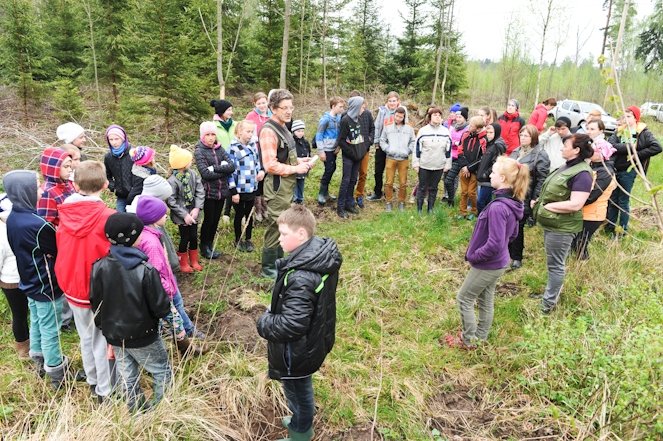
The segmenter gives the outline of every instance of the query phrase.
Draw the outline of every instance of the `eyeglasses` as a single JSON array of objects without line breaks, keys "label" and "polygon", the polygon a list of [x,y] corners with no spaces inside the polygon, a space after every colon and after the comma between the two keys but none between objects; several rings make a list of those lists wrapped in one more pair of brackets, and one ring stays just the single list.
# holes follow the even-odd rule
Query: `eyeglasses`
[{"label": "eyeglasses", "polygon": [[288,111],[292,111],[294,110],[294,106],[278,106],[277,108],[281,110]]}]

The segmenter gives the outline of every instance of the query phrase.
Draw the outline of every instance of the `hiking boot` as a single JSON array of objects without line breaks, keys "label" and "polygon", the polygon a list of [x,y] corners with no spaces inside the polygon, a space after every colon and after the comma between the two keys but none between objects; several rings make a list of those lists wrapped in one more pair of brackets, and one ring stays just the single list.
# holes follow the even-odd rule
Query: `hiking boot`
[{"label": "hiking boot", "polygon": [[522,267],[522,261],[520,260],[513,260],[510,266],[511,269],[514,270],[518,269]]},{"label": "hiking boot", "polygon": [[218,252],[213,250],[211,245],[207,243],[201,243],[200,246],[200,251],[203,257],[207,259],[217,259],[221,257],[221,253]]},{"label": "hiking boot", "polygon": [[346,208],[346,211],[352,214],[354,214],[356,215],[360,213],[359,209],[355,206],[351,206]]},{"label": "hiking boot", "polygon": [[374,193],[372,194],[365,199],[369,201],[372,202],[379,201],[382,199],[382,195],[379,195]]},{"label": "hiking boot", "polygon": [[348,219],[349,217],[348,213],[345,210],[341,209],[342,210],[337,210],[337,214],[340,218],[344,219]]},{"label": "hiking boot", "polygon": [[385,211],[388,212],[392,212],[392,203],[388,202],[387,204],[386,202]]},{"label": "hiking boot", "polygon": [[21,342],[15,342],[15,347],[19,360],[29,360],[31,359],[29,353],[30,340],[28,338],[28,340]]}]

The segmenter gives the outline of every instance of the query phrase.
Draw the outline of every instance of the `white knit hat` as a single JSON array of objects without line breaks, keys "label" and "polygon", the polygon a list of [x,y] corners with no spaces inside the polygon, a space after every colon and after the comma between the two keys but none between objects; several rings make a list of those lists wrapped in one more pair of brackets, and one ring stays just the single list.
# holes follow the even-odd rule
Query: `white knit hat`
[{"label": "white knit hat", "polygon": [[162,176],[155,174],[156,175],[151,175],[144,179],[142,195],[146,195],[153,196],[164,201],[168,199],[173,193],[171,185]]},{"label": "white knit hat", "polygon": [[67,122],[57,127],[56,132],[58,139],[67,143],[71,143],[82,134],[84,134],[85,130],[83,127],[76,123],[71,122]]}]

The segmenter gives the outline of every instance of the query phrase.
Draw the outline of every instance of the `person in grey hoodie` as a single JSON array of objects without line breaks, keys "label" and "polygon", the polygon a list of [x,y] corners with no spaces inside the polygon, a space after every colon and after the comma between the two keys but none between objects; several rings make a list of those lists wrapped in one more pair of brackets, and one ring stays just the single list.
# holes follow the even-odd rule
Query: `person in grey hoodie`
[{"label": "person in grey hoodie", "polygon": [[399,189],[398,198],[400,211],[404,211],[407,182],[407,175],[409,163],[408,159],[414,148],[416,139],[413,128],[407,124],[407,110],[403,107],[399,107],[395,110],[394,117],[394,124],[385,127],[382,132],[380,138],[380,148],[386,153],[386,182],[385,186],[386,206],[386,211],[392,211],[393,185],[396,171],[398,170],[399,180]]},{"label": "person in grey hoodie", "polygon": [[364,98],[359,96],[349,98],[347,111],[341,120],[339,132],[338,143],[342,153],[343,165],[343,170],[342,177],[337,204],[337,214],[342,218],[348,218],[348,212],[355,214],[360,213],[355,204],[353,195],[355,186],[357,182],[360,164],[367,151],[367,146],[362,135],[359,117],[365,109]]}]

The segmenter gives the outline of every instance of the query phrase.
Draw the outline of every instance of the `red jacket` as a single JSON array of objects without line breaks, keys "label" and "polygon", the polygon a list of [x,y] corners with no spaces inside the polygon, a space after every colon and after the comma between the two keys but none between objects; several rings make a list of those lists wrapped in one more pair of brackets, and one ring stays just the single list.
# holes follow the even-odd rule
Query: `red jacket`
[{"label": "red jacket", "polygon": [[55,267],[55,271],[59,284],[65,293],[66,298],[72,305],[83,308],[90,308],[89,294],[92,265],[98,259],[107,255],[110,248],[110,244],[105,235],[104,229],[106,221],[115,211],[107,207],[101,200],[89,198],[82,196],[73,196],[81,199],[75,202],[65,202],[59,207],[60,225],[56,233],[56,240],[58,251]]},{"label": "red jacket", "polygon": [[544,129],[545,122],[547,118],[548,114],[547,108],[544,104],[540,103],[536,107],[532,113],[527,123],[535,126],[539,132],[542,132]]},{"label": "red jacket", "polygon": [[508,156],[520,145],[519,134],[520,130],[525,124],[524,119],[520,117],[517,111],[512,114],[505,113],[497,119],[502,129],[501,134],[507,145],[506,156]]}]

